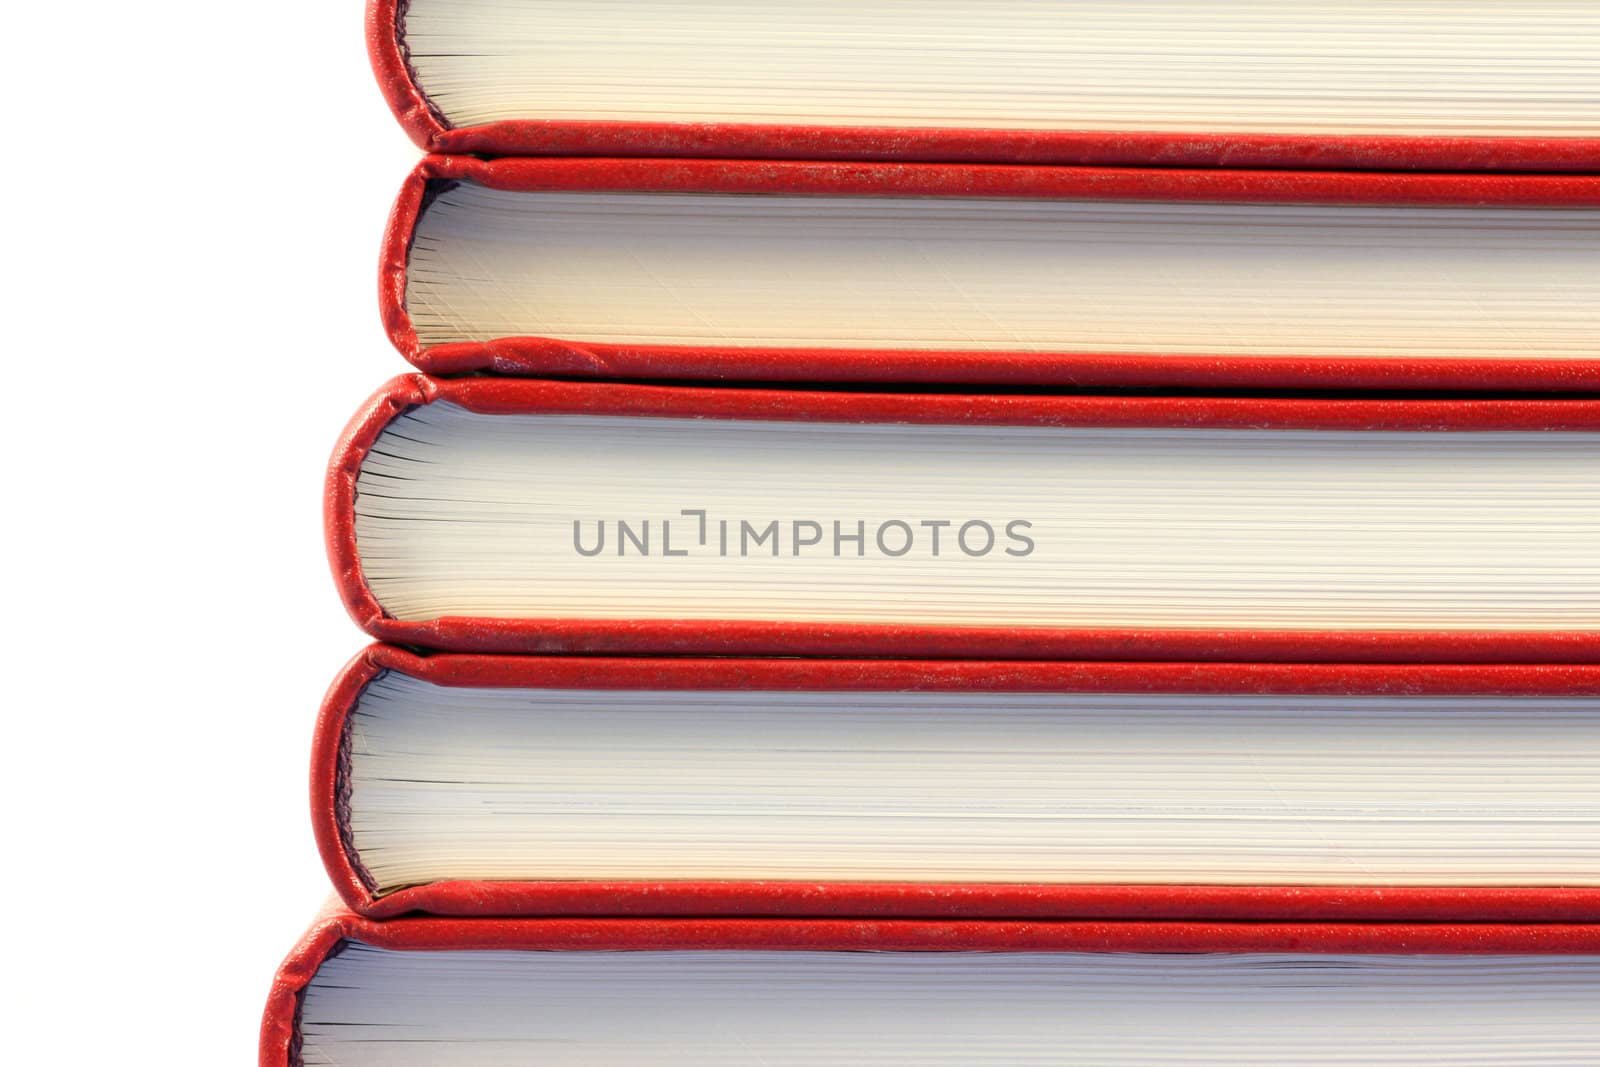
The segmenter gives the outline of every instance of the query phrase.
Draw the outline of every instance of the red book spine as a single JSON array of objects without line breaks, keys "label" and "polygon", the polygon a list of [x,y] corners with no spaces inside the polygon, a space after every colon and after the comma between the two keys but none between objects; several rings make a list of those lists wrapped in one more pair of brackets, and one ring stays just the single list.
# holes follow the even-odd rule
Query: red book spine
[{"label": "red book spine", "polygon": [[386,614],[362,576],[354,522],[355,484],[363,458],[391,418],[412,407],[442,400],[482,413],[585,413],[598,415],[945,424],[1046,425],[1445,431],[1491,430],[1543,432],[1600,430],[1600,401],[1589,399],[1452,400],[1345,400],[1265,398],[860,393],[670,387],[490,378],[444,380],[410,374],[390,381],[357,413],[337,444],[324,488],[325,530],[330,561],[345,607],[376,640],[453,652],[643,654],[883,656],[906,658],[1217,660],[1274,662],[1541,663],[1586,662],[1600,658],[1600,631],[1329,631],[1068,629],[767,621],[448,617],[401,621]]},{"label": "red book spine", "polygon": [[1534,666],[1269,664],[673,659],[615,659],[449,655],[425,656],[378,644],[354,657],[330,688],[319,715],[311,767],[311,812],[319,850],[339,895],[354,912],[380,920],[416,911],[449,916],[605,915],[670,916],[740,915],[954,919],[1164,919],[1173,920],[1575,922],[1600,918],[1600,887],[1499,886],[1495,887],[967,884],[753,881],[450,881],[410,887],[379,896],[357,861],[347,830],[347,719],[367,682],[391,670],[441,686],[630,689],[1230,693],[1501,695],[1600,695],[1600,665]]},{"label": "red book spine", "polygon": [[1393,953],[1472,955],[1518,954],[1561,955],[1600,953],[1600,924],[1219,923],[858,920],[664,919],[597,918],[479,919],[408,918],[379,923],[334,908],[322,914],[281,966],[270,991],[262,1022],[259,1061],[261,1067],[290,1067],[297,1062],[300,997],[322,963],[348,940],[394,950],[461,950],[482,949],[558,951],[651,950],[976,951]]},{"label": "red book spine", "polygon": [[384,326],[398,351],[425,373],[449,375],[483,372],[536,376],[1029,385],[1307,387],[1351,389],[1481,389],[1568,391],[1600,388],[1600,353],[1595,360],[1349,357],[1063,352],[992,352],[857,348],[785,348],[615,344],[526,336],[422,346],[405,307],[406,281],[411,241],[430,181],[468,180],[499,189],[525,191],[582,190],[820,195],[884,195],[1514,206],[1600,206],[1600,176],[1283,172],[1216,170],[617,159],[485,159],[435,156],[424,159],[407,179],[390,214],[380,262],[379,297]]}]

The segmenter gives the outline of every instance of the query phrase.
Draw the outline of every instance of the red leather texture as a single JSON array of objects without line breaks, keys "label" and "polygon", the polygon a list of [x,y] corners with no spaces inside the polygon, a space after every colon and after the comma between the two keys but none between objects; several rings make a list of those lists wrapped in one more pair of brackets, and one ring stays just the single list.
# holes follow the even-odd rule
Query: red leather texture
[{"label": "red leather texture", "polygon": [[1403,136],[1207,133],[850,127],[757,124],[515,120],[453,129],[418,89],[398,28],[405,0],[368,0],[366,34],[371,64],[383,94],[406,131],[418,145],[430,152],[510,156],[562,155],[952,162],[1007,162],[1043,164],[1254,167],[1258,168],[1566,172],[1592,170],[1600,156],[1600,138]]},{"label": "red leather texture", "polygon": [[325,911],[282,964],[271,988],[262,1022],[259,1055],[260,1067],[294,1067],[298,1058],[297,1015],[301,994],[325,959],[348,940],[400,951],[493,949],[578,951],[631,950],[1001,951],[1389,953],[1574,955],[1600,952],[1600,924],[1492,924],[1079,922],[866,920],[657,919],[601,918],[569,919],[475,919],[409,918],[379,923],[337,910]]},{"label": "red leather texture", "polygon": [[310,782],[312,822],[323,861],[339,894],[352,910],[375,919],[415,912],[461,916],[599,915],[680,916],[750,915],[930,918],[1022,918],[1325,921],[1600,921],[1600,887],[1443,887],[834,883],[773,881],[439,882],[377,896],[360,872],[345,832],[341,756],[347,718],[366,683],[392,670],[441,686],[624,689],[1250,693],[1600,696],[1600,665],[1525,666],[899,661],[760,659],[617,659],[420,654],[375,644],[348,663],[323,700],[314,741]]},{"label": "red leather texture", "polygon": [[363,456],[393,416],[413,406],[444,400],[481,413],[584,413],[605,415],[907,423],[1404,430],[1600,431],[1600,399],[1416,400],[934,394],[703,388],[493,378],[439,379],[407,374],[389,382],[363,406],[342,435],[331,461],[324,492],[325,529],[330,562],[344,603],[358,624],[379,641],[458,652],[861,656],[911,658],[1178,660],[1301,662],[1571,663],[1600,661],[1600,632],[1070,630],[1060,629],[706,620],[444,618],[404,622],[387,616],[363,579],[354,528],[355,483]]},{"label": "red leather texture", "polygon": [[872,349],[719,347],[601,344],[542,337],[509,337],[422,347],[405,308],[406,277],[411,240],[429,180],[469,180],[499,189],[728,192],[809,195],[887,195],[1482,205],[1600,206],[1600,176],[1341,173],[1056,167],[615,159],[486,159],[434,156],[423,160],[404,184],[390,216],[379,266],[380,309],[389,338],[408,360],[429,374],[452,375],[477,372],[578,377],[1037,385],[1315,387],[1350,389],[1600,390],[1600,348],[1594,360],[1329,358],[1286,353],[1281,356],[985,352]]}]

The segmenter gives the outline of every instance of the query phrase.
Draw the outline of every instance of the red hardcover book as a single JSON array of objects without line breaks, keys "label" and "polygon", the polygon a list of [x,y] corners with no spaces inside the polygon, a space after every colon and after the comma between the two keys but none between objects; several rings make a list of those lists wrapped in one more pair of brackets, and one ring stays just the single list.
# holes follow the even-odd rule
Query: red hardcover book
[{"label": "red hardcover book", "polygon": [[1378,1056],[1513,1061],[1537,1044],[1548,1063],[1583,1064],[1600,1038],[1592,1002],[1600,992],[1600,926],[1589,924],[1236,923],[685,919],[401,919],[380,923],[334,909],[321,916],[277,972],[263,1017],[261,1067],[526,1062],[782,1063],[849,1062],[1015,1063],[1030,1052],[1037,1063],[1067,1047],[1098,1062],[1215,1063],[1262,1057],[1278,1063],[1374,1062]]},{"label": "red hardcover book", "polygon": [[[1338,921],[1593,921],[1600,916],[1600,889],[1570,856],[1570,842],[1586,832],[1574,819],[1593,805],[1582,793],[1600,698],[1600,666],[1250,664],[585,658],[422,655],[374,645],[353,659],[330,689],[320,713],[311,766],[311,808],[318,845],[336,890],[351,909],[380,920],[416,910],[441,915],[803,916]],[[828,782],[828,797],[862,826],[893,788],[893,843],[903,857],[919,849],[914,809],[932,781],[960,796],[969,822],[989,810],[1074,816],[1026,842],[1030,857],[1020,869],[1001,851],[951,868],[962,880],[870,880],[858,848],[851,879],[818,875],[838,854],[809,845],[840,829],[797,819],[815,779]],[[701,793],[743,812],[741,832],[783,854],[781,863],[742,868],[767,877],[707,877],[697,862],[726,873],[724,858],[697,845],[720,832]],[[1308,810],[1318,822],[1294,823],[1286,838],[1251,838],[1249,816],[1262,814],[1255,791],[1209,792],[1206,762],[1223,766],[1236,742],[1249,752],[1250,779],[1262,781],[1274,826]],[[1248,846],[1305,854],[1305,840],[1339,884],[1238,884]],[[1402,816],[1427,838],[1404,867],[1432,884],[1371,884],[1394,837],[1368,837]],[[1180,884],[1182,842],[1233,855],[1228,884]],[[1072,873],[1095,872],[1095,812],[1116,811],[1114,872],[1152,880],[1071,882]],[[650,836],[682,842],[662,857],[618,834],[610,811],[650,810]],[[1037,804],[1005,787],[1031,770],[1053,781],[1106,779],[1078,794],[1052,786]],[[849,749],[860,766],[825,777],[800,752]],[[625,795],[614,797],[579,765],[584,760],[626,767]],[[1055,699],[1045,716],[1118,717],[1113,728],[1025,719],[1027,705]],[[471,809],[455,816],[430,786],[413,796],[410,782],[450,781]],[[980,854],[957,820],[945,820],[937,844]],[[1408,764],[1422,769],[1432,804],[1407,806]],[[617,845],[597,866],[571,867],[570,841],[585,841],[583,864],[607,841]],[[1174,821],[1165,837],[1144,836],[1136,819],[1161,811]],[[1459,886],[1418,856],[1457,853]],[[1013,834],[1017,823],[1000,818],[973,831],[990,840]],[[783,753],[757,770],[738,754],[765,747]],[[935,770],[936,751],[963,743],[958,764]],[[1555,805],[1568,814],[1557,826],[1525,813]],[[645,863],[674,877],[616,877]],[[1216,827],[1194,813],[1220,804],[1227,809]],[[647,800],[653,773],[678,784]],[[1139,751],[1166,769],[1153,776],[1136,768]],[[1000,764],[999,780],[971,775],[985,760]],[[775,810],[754,782],[772,783],[782,797]],[[1329,778],[1352,790],[1344,802],[1327,797]],[[858,726],[832,733],[839,716],[856,712]],[[1016,750],[1038,751],[1039,768],[1017,760]],[[907,759],[923,771],[894,784]],[[985,861],[1013,880],[984,880]],[[1484,749],[1507,751],[1504,763],[1482,760]],[[570,723],[600,739],[590,751]],[[651,758],[666,742],[677,763]],[[1470,808],[1493,796],[1480,824]],[[529,808],[545,814],[531,825],[517,814]],[[739,838],[721,848],[757,854]],[[1496,829],[1522,812],[1508,839]],[[1452,751],[1468,757],[1456,774]]]},{"label": "red hardcover book", "polygon": [[449,375],[474,372],[583,377],[1089,385],[1568,390],[1599,388],[1600,177],[1572,175],[1406,174],[864,163],[428,157],[408,179],[390,218],[380,269],[380,307],[393,344],[424,372]]},{"label": "red hardcover book", "polygon": [[483,378],[446,381],[409,375],[390,382],[360,410],[335,448],[324,496],[328,550],[341,595],[356,621],[378,640],[450,651],[1381,662],[1589,662],[1600,650],[1595,562],[1600,403],[1589,399],[1406,401],[1196,397],[917,394],[686,388]]},{"label": "red hardcover book", "polygon": [[730,5],[630,4],[625,13],[581,3],[475,5],[369,0],[367,34],[372,66],[389,105],[413,139],[428,151],[498,155],[608,155],[1318,168],[1585,171],[1600,157],[1600,123],[1581,72],[1593,66],[1600,19],[1571,5],[1294,5],[1265,19],[1259,6],[1232,0],[1165,6],[1156,14],[1125,4],[854,4],[820,10],[768,3]]}]

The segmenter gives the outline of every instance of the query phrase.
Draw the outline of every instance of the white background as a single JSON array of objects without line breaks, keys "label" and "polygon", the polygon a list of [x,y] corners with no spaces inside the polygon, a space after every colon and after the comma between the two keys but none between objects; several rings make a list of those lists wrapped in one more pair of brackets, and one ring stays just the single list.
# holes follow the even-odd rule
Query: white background
[{"label": "white background", "polygon": [[7,844],[0,879],[5,927],[6,1062],[250,1064],[270,975],[328,892],[308,826],[306,769],[313,716],[325,685],[365,640],[339,606],[323,556],[318,499],[325,460],[344,421],[383,380],[408,368],[382,335],[375,303],[377,247],[388,205],[418,153],[387,112],[366,63],[360,0],[278,0],[265,4],[173,1],[151,4],[16,5],[8,11],[4,79],[6,348],[4,537],[6,544],[4,739]]}]

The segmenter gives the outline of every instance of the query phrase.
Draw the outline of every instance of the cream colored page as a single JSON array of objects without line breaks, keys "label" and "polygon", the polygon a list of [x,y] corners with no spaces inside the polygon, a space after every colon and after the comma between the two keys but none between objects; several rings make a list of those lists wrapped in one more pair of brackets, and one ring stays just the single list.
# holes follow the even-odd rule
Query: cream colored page
[{"label": "cream colored page", "polygon": [[1488,1063],[1521,1067],[1591,1067],[1600,1038],[1600,957],[1239,954],[676,952],[387,952],[354,943],[323,965],[306,990],[299,1019],[307,1067],[505,1067],[625,1064],[643,1067],[809,1067],[829,1063],[884,1067],[1003,1067],[1092,1064],[1101,1067],[1355,1067]]},{"label": "cream colored page", "polygon": [[383,891],[440,880],[681,879],[1209,884],[1600,885],[1600,697],[1548,698],[1041,693],[556,690],[438,687],[391,672],[368,685],[352,715],[349,828],[355,851]]},{"label": "cream colored page", "polygon": [[1600,8],[1581,0],[908,0],[410,0],[402,33],[418,83],[449,122],[462,126],[502,120],[789,123],[801,125],[1407,135],[1578,136],[1600,134]]},{"label": "cream colored page", "polygon": [[405,306],[424,345],[522,335],[601,343],[752,347],[796,347],[1381,358],[1600,359],[1600,209],[1443,208],[884,197],[507,192],[465,182],[443,192],[420,218],[409,257]]},{"label": "cream colored page", "polygon": [[364,575],[384,609],[402,620],[468,615],[513,618],[810,620],[938,625],[1383,630],[1600,630],[1600,435],[1580,433],[1410,433],[902,425],[578,416],[481,416],[438,402],[414,410],[393,422],[361,466],[354,528]]}]

